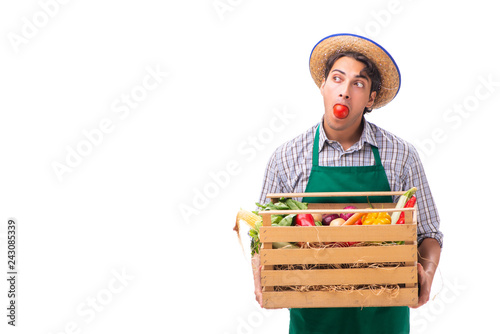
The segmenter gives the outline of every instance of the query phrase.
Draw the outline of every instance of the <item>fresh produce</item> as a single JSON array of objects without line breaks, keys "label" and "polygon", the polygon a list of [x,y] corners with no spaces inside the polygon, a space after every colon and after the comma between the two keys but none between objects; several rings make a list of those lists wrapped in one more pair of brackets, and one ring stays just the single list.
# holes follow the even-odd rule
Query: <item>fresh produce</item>
[{"label": "fresh produce", "polygon": [[320,222],[321,224],[323,217],[323,215],[321,214],[312,214],[313,217],[315,222]]},{"label": "fresh produce", "polygon": [[[397,209],[404,208],[404,207],[406,203],[415,193],[417,189],[416,187],[413,187],[400,197],[395,208]],[[391,220],[392,224],[396,224],[397,220],[398,221],[401,214],[401,211],[394,211],[391,217]]]},{"label": "fresh produce", "polygon": [[271,220],[272,226],[290,226],[293,224],[293,220],[295,216],[295,214],[289,214],[287,215],[271,215]]},{"label": "fresh produce", "polygon": [[252,239],[251,244],[251,253],[252,257],[255,253],[259,253],[260,244],[259,231],[262,224],[262,217],[252,212],[247,211],[242,209],[237,212],[236,223],[233,229],[237,233],[240,244],[241,244],[241,241],[239,233],[239,225],[242,220],[244,222],[250,227],[249,234]]},{"label": "fresh produce", "polygon": [[307,209],[307,203],[303,203],[292,199],[287,199],[281,198],[280,201],[284,200],[286,205],[288,206],[290,210],[303,210]]},{"label": "fresh produce", "polygon": [[332,221],[340,217],[339,216],[338,214],[327,214],[325,215],[324,215],[322,220],[322,224],[326,226],[329,226],[331,222]]},{"label": "fresh produce", "polygon": [[[342,213],[338,216],[346,221],[353,215],[355,214],[353,213]],[[348,206],[344,207],[344,210],[357,209],[357,207],[353,206]]]},{"label": "fresh produce", "polygon": [[[284,212],[283,214],[271,214],[271,226],[300,226],[304,227],[317,226],[324,226],[361,225],[364,217],[367,213],[352,213],[332,214],[311,214],[307,213],[299,214],[288,214]],[[259,235],[260,228],[263,224],[262,218],[257,211],[251,212],[242,209],[237,212],[236,225],[234,229],[239,235],[239,222],[243,221],[250,227],[249,234],[251,238],[251,255],[258,254],[261,244]],[[264,204],[255,203],[261,211],[295,210],[308,210],[308,203],[301,202],[288,198],[280,198],[276,203],[271,202]],[[273,248],[295,248],[302,243],[273,243]],[[357,207],[351,205],[344,207],[344,210],[356,210]],[[347,247],[357,242],[346,243]]]},{"label": "fresh produce", "polygon": [[347,219],[343,225],[352,225],[365,215],[367,214],[365,213],[354,213],[348,220]]},{"label": "fresh produce", "polygon": [[[236,224],[234,228],[240,241],[239,228],[239,224],[241,220],[250,226],[249,235],[251,238],[251,255],[258,254],[261,244],[259,235],[262,224],[262,217],[258,215],[258,211],[251,212],[244,210],[239,210],[236,219]],[[274,203],[271,202],[264,204],[255,203],[262,211],[277,210],[306,210],[309,205],[289,198],[280,198],[278,202]],[[292,226],[295,222],[294,218],[298,215],[292,214],[284,214],[282,215],[271,215],[271,224],[274,226]],[[312,222],[312,226],[321,225],[321,222],[315,222],[313,216],[309,214],[310,217],[305,218],[301,218],[301,220],[306,219]],[[290,247],[292,246],[297,247],[296,245],[288,243],[285,245],[282,243],[277,243],[272,245],[275,247]]]},{"label": "fresh produce", "polygon": [[297,214],[295,218],[295,225],[298,226],[316,226],[315,223],[313,216],[310,214]]},{"label": "fresh produce", "polygon": [[262,211],[277,210],[306,210],[308,207],[308,203],[301,202],[294,200],[290,198],[286,198],[282,197],[279,201],[275,203],[269,202],[263,205],[263,204],[256,203],[257,206],[263,209]]},{"label": "fresh produce", "polygon": [[252,239],[251,240],[251,255],[258,254],[261,246],[260,237],[260,228],[262,225],[262,220],[261,222],[257,223],[254,229],[250,229],[249,234],[249,235]]},{"label": "fresh produce", "polygon": [[262,222],[262,217],[252,212],[241,209],[240,209],[237,214],[237,222],[241,221],[242,220],[252,228],[255,228],[256,223]]},{"label": "fresh produce", "polygon": [[333,108],[333,112],[336,118],[343,119],[347,117],[349,113],[349,110],[347,106],[340,104],[335,104]]},{"label": "fresh produce", "polygon": [[332,221],[331,220],[330,226],[342,226],[345,222],[346,221],[342,218],[337,218]]},{"label": "fresh produce", "polygon": [[273,249],[278,249],[289,248],[294,249],[299,248],[296,244],[287,242],[273,242],[272,245]]},{"label": "fresh produce", "polygon": [[[327,214],[323,215],[322,225],[324,225],[328,226],[334,220],[341,218],[345,221],[346,221],[355,213],[342,213],[340,214]],[[343,210],[357,209],[357,207],[353,206],[347,206],[343,208],[345,209]]]},{"label": "fresh produce", "polygon": [[[280,210],[306,210],[308,207],[308,203],[303,203],[289,198],[285,198],[281,197],[278,202],[274,203],[270,202],[264,205],[257,203],[255,204],[263,210],[261,211]],[[283,215],[271,215],[271,222],[273,226],[293,226],[295,214],[285,214]]]},{"label": "fresh produce", "polygon": [[[414,194],[407,202],[404,207],[405,208],[413,208],[416,202],[416,197]],[[397,224],[405,224],[405,213],[403,212],[402,211],[400,217],[396,223]]]},{"label": "fresh produce", "polygon": [[362,219],[362,225],[374,225],[387,224],[391,224],[391,216],[386,212],[375,212],[365,215]]}]

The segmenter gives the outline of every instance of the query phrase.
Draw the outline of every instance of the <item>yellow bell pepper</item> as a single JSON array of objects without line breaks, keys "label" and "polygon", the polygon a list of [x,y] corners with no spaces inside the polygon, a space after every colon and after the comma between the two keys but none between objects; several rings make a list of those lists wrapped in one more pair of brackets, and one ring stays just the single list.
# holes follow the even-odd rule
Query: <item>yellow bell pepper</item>
[{"label": "yellow bell pepper", "polygon": [[362,224],[365,225],[372,225],[387,224],[391,224],[391,216],[386,212],[373,212],[375,213],[370,213],[366,215],[362,218]]}]

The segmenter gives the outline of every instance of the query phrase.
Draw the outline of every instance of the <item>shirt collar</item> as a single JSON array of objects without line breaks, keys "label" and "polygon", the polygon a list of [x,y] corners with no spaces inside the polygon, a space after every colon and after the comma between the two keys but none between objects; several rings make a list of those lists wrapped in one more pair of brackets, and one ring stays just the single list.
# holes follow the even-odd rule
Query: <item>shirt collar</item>
[{"label": "shirt collar", "polygon": [[[349,148],[346,152],[356,151],[361,149],[364,145],[365,142],[373,146],[378,147],[376,140],[375,134],[371,123],[369,122],[363,117],[363,131],[359,141]],[[325,144],[339,149],[343,151],[342,146],[336,141],[328,139],[324,130],[323,121],[323,116],[320,123],[319,142],[319,147],[321,152],[325,146]]]}]

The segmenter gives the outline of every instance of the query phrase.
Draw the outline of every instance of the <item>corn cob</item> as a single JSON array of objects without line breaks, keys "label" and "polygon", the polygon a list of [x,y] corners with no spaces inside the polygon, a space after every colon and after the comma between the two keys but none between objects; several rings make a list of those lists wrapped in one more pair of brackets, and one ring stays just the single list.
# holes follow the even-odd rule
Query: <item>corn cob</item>
[{"label": "corn cob", "polygon": [[[253,232],[257,234],[253,236],[254,239],[257,238],[257,244],[255,244],[255,240],[252,240],[252,257],[255,252],[258,253],[258,250],[260,243],[258,242],[258,228],[256,228],[256,224],[262,221],[262,219],[260,216],[246,210],[240,209],[237,215],[235,225],[233,229],[237,234],[239,243],[243,251],[244,249],[243,245],[241,241],[239,230],[240,221],[244,221],[248,225],[250,226]],[[253,231],[256,230],[257,232]]]},{"label": "corn cob", "polygon": [[236,220],[237,224],[240,220],[242,220],[252,228],[255,229],[255,224],[263,220],[262,219],[259,215],[258,215],[246,210],[240,209],[237,215]]}]

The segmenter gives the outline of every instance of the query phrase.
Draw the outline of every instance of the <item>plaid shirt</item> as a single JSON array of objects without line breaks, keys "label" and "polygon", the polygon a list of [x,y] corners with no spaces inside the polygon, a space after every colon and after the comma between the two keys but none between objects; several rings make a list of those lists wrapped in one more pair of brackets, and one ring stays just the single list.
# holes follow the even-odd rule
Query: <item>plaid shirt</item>
[{"label": "plaid shirt", "polygon": [[[328,139],[325,134],[322,121],[311,128],[301,135],[285,143],[276,149],[267,165],[260,199],[260,203],[265,203],[270,200],[265,198],[268,193],[300,193],[305,192],[312,166],[312,155],[315,129],[320,125],[319,152],[319,166],[363,166],[374,165],[375,161],[371,149],[371,145],[378,147],[382,163],[386,173],[392,191],[404,191],[417,186],[417,199],[418,243],[427,238],[435,238],[442,247],[443,235],[439,229],[440,220],[426,177],[423,167],[416,150],[413,146],[392,134],[365,120],[361,139],[351,147],[345,151],[339,143]],[[393,198],[394,203],[397,198]]]}]

